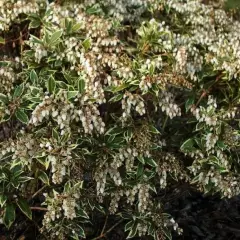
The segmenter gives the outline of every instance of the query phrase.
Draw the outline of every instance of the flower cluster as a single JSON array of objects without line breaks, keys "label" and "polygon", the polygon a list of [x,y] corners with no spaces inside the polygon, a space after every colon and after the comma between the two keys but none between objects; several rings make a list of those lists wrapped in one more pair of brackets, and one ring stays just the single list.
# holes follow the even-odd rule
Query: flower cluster
[{"label": "flower cluster", "polygon": [[[169,227],[181,234],[177,223],[171,217],[167,219],[159,205],[158,192],[169,187],[173,183],[185,181],[194,183],[203,192],[219,192],[224,196],[231,197],[239,193],[239,175],[238,150],[240,143],[238,120],[240,52],[239,22],[227,14],[221,7],[203,3],[199,0],[127,0],[55,1],[51,3],[41,0],[23,1],[7,0],[1,2],[0,30],[6,30],[13,23],[17,23],[26,18],[29,22],[27,26],[31,31],[18,53],[20,58],[12,61],[22,67],[15,68],[4,59],[0,63],[0,106],[1,134],[6,127],[17,125],[5,136],[1,136],[0,153],[0,184],[4,223],[8,228],[13,222],[5,210],[18,208],[31,219],[30,210],[35,208],[27,205],[40,203],[46,206],[43,221],[43,230],[48,233],[49,239],[88,238],[95,219],[109,211],[113,218],[121,216],[120,211],[129,213],[129,222],[124,218],[129,237],[148,235],[164,237]],[[26,207],[22,208],[21,201],[26,202]],[[40,196],[44,190],[45,201]],[[33,197],[35,201],[25,201]]]},{"label": "flower cluster", "polygon": [[14,87],[13,88],[13,83],[16,81],[17,77],[14,70],[11,68],[7,67],[4,67],[0,68],[0,82],[1,92],[5,94],[9,94]]},{"label": "flower cluster", "polygon": [[147,211],[147,206],[148,208],[151,203],[149,197],[149,190],[150,186],[147,184],[138,184],[138,186],[137,186],[139,190],[138,191],[138,208],[140,213],[143,212]]},{"label": "flower cluster", "polygon": [[108,15],[120,20],[127,20],[129,21],[138,20],[139,16],[147,9],[148,5],[151,1],[147,0],[148,1],[140,0],[131,1],[125,0],[119,0],[121,1],[113,0],[99,0],[101,1],[91,0],[92,1],[85,0],[84,3],[85,5],[89,6],[93,5],[97,3],[104,9],[106,9]]},{"label": "flower cluster", "polygon": [[207,108],[202,107],[202,106],[199,108],[192,107],[192,112],[195,116],[198,121],[200,122],[204,122],[209,126],[216,126],[218,118],[217,117],[215,112],[217,107],[217,105],[216,100],[211,97],[213,96],[209,96],[207,106]]},{"label": "flower cluster", "polygon": [[[77,202],[80,196],[79,191],[81,186],[78,184],[65,183],[64,191],[61,193],[54,191],[50,194],[46,193],[44,194],[45,198],[45,200],[44,204],[47,205],[47,209],[48,209],[47,213],[44,215],[43,226],[42,230],[50,230],[53,223],[61,220],[61,217],[64,217],[69,220],[73,220],[76,216],[76,212]],[[55,230],[52,234],[57,236],[62,235],[60,236],[64,237],[65,233],[64,234],[63,229],[59,228],[56,225]]]},{"label": "flower cluster", "polygon": [[42,0],[32,0],[27,2],[23,0],[5,0],[0,2],[1,11],[0,26],[0,30],[7,30],[12,22],[15,21],[19,21],[18,17],[22,14],[29,14],[36,13],[38,12],[40,8],[44,7],[46,1]]},{"label": "flower cluster", "polygon": [[63,202],[62,209],[63,207],[65,217],[68,219],[72,219],[76,217],[75,206],[76,208],[76,202],[75,198],[68,197],[64,199]]},{"label": "flower cluster", "polygon": [[174,95],[170,92],[163,92],[160,97],[159,106],[160,106],[162,111],[166,113],[168,117],[169,116],[172,120],[172,118],[177,116],[181,116],[181,110],[178,105],[174,103]]},{"label": "flower cluster", "polygon": [[182,179],[189,180],[186,172],[184,171],[182,166],[181,166],[179,161],[173,154],[169,153],[161,152],[159,155],[158,173],[160,180],[160,188],[164,189],[165,188],[167,187],[167,183],[168,181],[167,177],[170,176],[175,179]]},{"label": "flower cluster", "polygon": [[135,111],[139,113],[139,115],[143,115],[145,114],[145,110],[144,103],[140,96],[138,95],[134,95],[128,92],[127,91],[123,97],[122,104],[123,113],[122,115],[123,121],[126,121],[131,114],[131,110],[133,107]]}]

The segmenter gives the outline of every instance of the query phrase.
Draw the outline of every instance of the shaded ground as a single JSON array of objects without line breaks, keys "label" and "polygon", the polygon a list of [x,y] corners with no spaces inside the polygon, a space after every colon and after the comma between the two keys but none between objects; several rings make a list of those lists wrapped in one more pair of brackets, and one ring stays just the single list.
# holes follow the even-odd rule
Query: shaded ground
[{"label": "shaded ground", "polygon": [[176,220],[183,229],[183,236],[174,236],[173,239],[180,240],[186,239],[189,240],[235,240],[240,239],[240,196],[236,197],[232,199],[221,199],[217,197],[204,197],[200,194],[195,192],[186,192],[180,199],[176,199],[169,203],[172,214]]},{"label": "shaded ground", "polygon": [[[166,207],[166,212],[171,213],[179,224],[183,229],[183,236],[178,236],[173,233],[173,240],[240,240],[240,196],[230,199],[221,199],[217,197],[203,197],[200,193],[190,190],[189,187],[178,188],[170,193],[165,195]],[[38,239],[38,223],[27,221],[25,217],[20,218],[10,232],[0,225],[0,240],[5,240],[9,239],[16,240],[31,240]],[[105,239],[112,240],[125,240],[126,236],[123,230],[123,225],[119,225],[116,229],[111,232]],[[134,238],[134,240],[140,239],[144,240],[151,239],[145,237],[143,238]],[[99,223],[99,228],[104,225],[104,221]],[[40,239],[44,239],[43,235]]]}]

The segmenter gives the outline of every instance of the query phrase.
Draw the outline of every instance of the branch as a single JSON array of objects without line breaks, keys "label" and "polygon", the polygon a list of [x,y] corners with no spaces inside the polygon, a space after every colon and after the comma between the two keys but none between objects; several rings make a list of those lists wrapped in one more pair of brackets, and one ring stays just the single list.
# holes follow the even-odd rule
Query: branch
[{"label": "branch", "polygon": [[48,211],[48,209],[47,208],[39,207],[30,207],[31,210],[35,210],[44,211]]},{"label": "branch", "polygon": [[[119,221],[110,228],[104,233],[101,233],[98,237],[91,239],[93,240],[97,240],[105,237],[107,233],[108,234],[110,232],[117,226],[122,222],[123,222],[123,219],[122,219]],[[106,221],[105,222],[106,224]]]}]

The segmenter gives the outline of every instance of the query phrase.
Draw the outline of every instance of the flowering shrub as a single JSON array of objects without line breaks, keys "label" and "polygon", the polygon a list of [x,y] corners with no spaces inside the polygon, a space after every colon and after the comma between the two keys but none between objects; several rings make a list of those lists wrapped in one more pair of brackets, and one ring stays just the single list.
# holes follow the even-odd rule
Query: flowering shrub
[{"label": "flowering shrub", "polygon": [[[12,24],[25,24],[29,30],[29,37],[24,39],[18,57],[5,56],[0,63],[0,117],[2,128],[11,125],[10,133],[0,142],[0,201],[2,222],[10,229],[20,209],[28,218],[33,219],[32,211],[44,210],[41,231],[52,239],[74,239],[89,238],[94,235],[89,229],[97,216],[106,216],[106,225],[108,215],[114,216],[116,223],[107,231],[103,228],[99,239],[119,224],[124,224],[127,237],[149,235],[157,239],[170,238],[172,229],[181,234],[182,230],[170,215],[165,212],[159,196],[163,190],[176,182],[188,182],[204,193],[219,193],[224,197],[231,197],[240,193],[238,149],[239,144],[238,119],[240,60],[240,37],[239,22],[220,6],[206,5],[197,0],[99,1],[63,2],[49,3],[41,0],[23,1],[0,1],[2,15],[0,22],[1,36],[6,36]],[[5,38],[1,37],[2,46],[8,42]]]}]

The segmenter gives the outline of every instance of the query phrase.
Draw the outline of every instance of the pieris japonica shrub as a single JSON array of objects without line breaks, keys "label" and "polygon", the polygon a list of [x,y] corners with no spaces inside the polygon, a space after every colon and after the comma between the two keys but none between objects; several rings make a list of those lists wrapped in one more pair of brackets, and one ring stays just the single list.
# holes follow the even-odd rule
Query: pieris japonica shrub
[{"label": "pieris japonica shrub", "polygon": [[[22,211],[28,218],[33,219],[32,211],[43,211],[41,232],[51,239],[89,239],[98,233],[90,231],[96,217],[100,215],[106,220],[99,239],[119,225],[123,226],[127,237],[148,235],[156,239],[170,238],[172,230],[182,233],[181,229],[172,217],[165,212],[161,193],[175,182],[191,184],[204,193],[219,194],[223,197],[231,197],[240,193],[239,159],[238,155],[240,138],[238,119],[240,58],[240,35],[239,22],[219,5],[206,5],[199,0],[99,1],[57,1],[50,4],[45,1],[0,1],[2,16],[0,22],[2,48],[7,43],[4,38],[13,24],[25,24],[29,31],[28,38],[24,39],[17,58],[5,56],[0,63],[0,118],[2,129],[11,126],[10,133],[0,142],[0,218],[9,229]],[[107,231],[109,215],[116,220]]]}]

